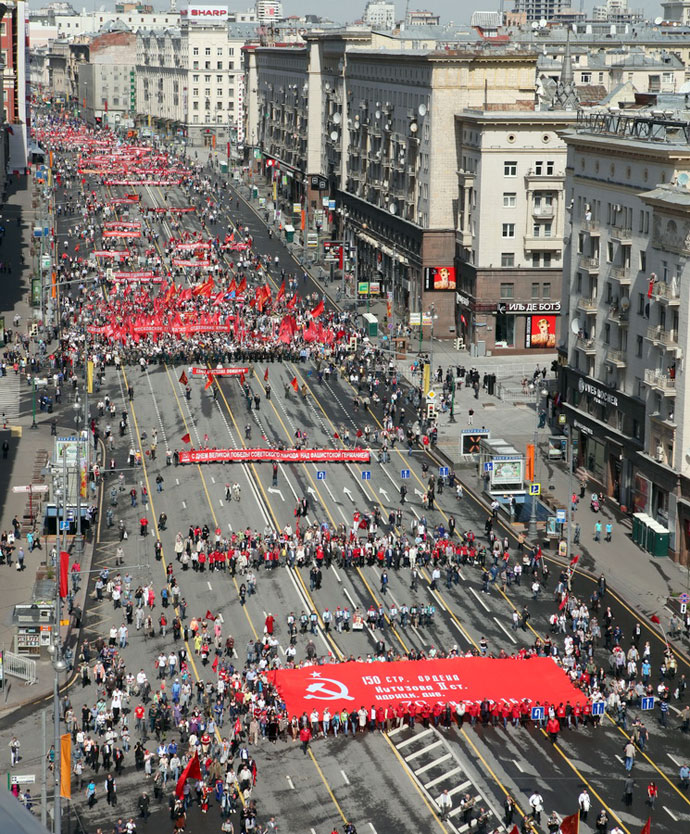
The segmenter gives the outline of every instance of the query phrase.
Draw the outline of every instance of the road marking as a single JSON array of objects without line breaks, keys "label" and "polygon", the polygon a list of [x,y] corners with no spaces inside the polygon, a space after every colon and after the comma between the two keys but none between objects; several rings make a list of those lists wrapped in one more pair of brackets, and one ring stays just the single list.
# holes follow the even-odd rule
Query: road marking
[{"label": "road marking", "polygon": [[207,581],[207,584],[209,591],[213,591],[212,586],[210,581]]},{"label": "road marking", "polygon": [[670,810],[665,806],[662,806],[663,808],[675,823],[676,822],[678,821],[678,817]]},{"label": "road marking", "polygon": [[291,790],[295,790],[295,787],[291,778],[289,775],[286,775],[286,778],[289,786]]},{"label": "road marking", "polygon": [[334,566],[331,566],[331,569],[336,577],[337,581],[342,584],[342,580],[339,575]]},{"label": "road marking", "polygon": [[474,588],[470,588],[471,593],[474,595],[477,600],[486,611],[489,612],[490,610],[489,608],[479,595],[475,590]]},{"label": "road marking", "polygon": [[615,757],[621,765],[623,765],[625,764],[623,759],[620,756],[616,755]]},{"label": "road marking", "polygon": [[683,762],[679,761],[679,760],[669,753],[667,753],[668,756],[675,765],[680,768],[682,766]]},{"label": "road marking", "polygon": [[353,607],[353,609],[357,607],[347,588],[344,588],[343,590],[348,599]]},{"label": "road marking", "polygon": [[178,478],[174,479],[176,480],[176,485],[179,486],[180,484],[180,482]]},{"label": "road marking", "polygon": [[211,480],[212,484],[215,484],[216,482],[215,477],[211,476]]},{"label": "road marking", "polygon": [[493,618],[501,630],[506,634],[513,643],[517,643],[517,640],[513,636],[503,625],[495,615]]},{"label": "road marking", "polygon": [[224,505],[224,503],[222,499],[219,499],[219,504],[222,508]]},{"label": "road marking", "polygon": [[228,522],[228,527],[230,531],[231,532],[232,532],[232,528],[233,530],[231,523]]},{"label": "road marking", "polygon": [[371,829],[372,833],[373,834],[377,834],[376,830],[371,822],[369,822],[369,825]]},{"label": "road marking", "polygon": [[524,773],[525,772],[517,760],[513,760],[513,762],[520,773]]},{"label": "road marking", "polygon": [[187,509],[187,506],[185,501],[183,499],[182,504],[183,508],[186,509]]},{"label": "road marking", "polygon": [[350,784],[349,777],[348,779],[347,775],[344,770],[341,769],[341,773],[345,782],[345,784],[349,786]]}]

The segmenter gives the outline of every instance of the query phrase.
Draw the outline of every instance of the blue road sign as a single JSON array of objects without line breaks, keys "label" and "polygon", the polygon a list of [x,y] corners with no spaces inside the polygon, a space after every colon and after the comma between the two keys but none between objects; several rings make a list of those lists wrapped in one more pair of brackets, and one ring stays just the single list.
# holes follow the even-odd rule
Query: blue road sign
[{"label": "blue road sign", "polygon": [[687,604],[690,600],[688,593],[684,593],[686,592],[680,594],[680,603],[683,603]]},{"label": "blue road sign", "polygon": [[320,480],[326,480],[326,471],[322,470],[318,470],[320,471],[317,471],[317,479]]},{"label": "blue road sign", "polygon": [[449,474],[449,467],[439,467],[439,476],[442,477],[447,477]]},{"label": "blue road sign", "polygon": [[592,703],[591,712],[592,716],[602,716],[605,714],[606,706],[606,701],[599,701]]},{"label": "blue road sign", "polygon": [[410,479],[411,475],[411,473],[409,469],[403,469],[401,472],[401,478],[404,479]]},{"label": "blue road sign", "polygon": [[536,722],[544,719],[545,712],[544,707],[538,706],[536,707],[532,707],[531,712],[531,716],[532,720]]},{"label": "blue road sign", "polygon": [[371,476],[371,472],[367,470],[361,472],[361,479],[364,480],[370,480]]},{"label": "blue road sign", "polygon": [[654,697],[642,697],[641,700],[641,709],[646,711],[654,709],[655,699]]},{"label": "blue road sign", "polygon": [[70,521],[60,521],[60,530],[62,531],[69,530],[70,525]]},{"label": "blue road sign", "polygon": [[556,512],[556,519],[557,523],[561,523],[562,524],[566,523],[566,511],[563,509],[557,509]]},{"label": "blue road sign", "polygon": [[74,511],[69,510],[67,513],[67,519],[70,521],[74,521],[75,517]]},{"label": "blue road sign", "polygon": [[484,470],[485,472],[489,472],[493,471],[494,466],[492,461],[489,461],[484,463]]}]

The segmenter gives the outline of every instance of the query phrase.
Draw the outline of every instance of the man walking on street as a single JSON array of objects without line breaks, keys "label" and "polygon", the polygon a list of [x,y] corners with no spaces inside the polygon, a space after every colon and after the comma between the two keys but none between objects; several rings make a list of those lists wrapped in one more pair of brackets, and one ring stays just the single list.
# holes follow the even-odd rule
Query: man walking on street
[{"label": "man walking on street", "polygon": [[9,744],[11,755],[11,766],[14,767],[19,761],[20,756],[19,752],[21,744],[19,740],[14,736],[11,740]]}]

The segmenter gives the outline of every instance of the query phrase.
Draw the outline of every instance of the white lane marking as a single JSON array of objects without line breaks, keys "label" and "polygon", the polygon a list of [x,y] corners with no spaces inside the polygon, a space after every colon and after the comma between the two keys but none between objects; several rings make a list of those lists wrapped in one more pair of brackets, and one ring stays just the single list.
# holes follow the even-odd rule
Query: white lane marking
[{"label": "white lane marking", "polygon": [[228,527],[230,531],[231,532],[232,532],[232,528],[233,530],[231,523],[228,522]]},{"label": "white lane marking", "polygon": [[683,762],[680,761],[670,753],[667,753],[668,756],[675,765],[679,768],[682,766]]},{"label": "white lane marking", "polygon": [[371,829],[372,833],[373,834],[377,834],[376,830],[371,822],[370,821],[369,825]]},{"label": "white lane marking", "polygon": [[182,503],[183,509],[187,509],[187,506],[185,501],[183,499]]},{"label": "white lane marking", "polygon": [[506,635],[513,643],[517,643],[517,641],[513,635],[507,630],[497,617],[493,617],[494,620],[501,629]]},{"label": "white lane marking", "polygon": [[286,775],[286,778],[289,786],[291,790],[295,790],[295,787],[291,778],[289,775]]},{"label": "white lane marking", "polygon": [[212,484],[215,484],[216,482],[215,477],[211,476],[211,480]]},{"label": "white lane marking", "polygon": [[343,588],[344,593],[347,597],[354,609],[357,607],[347,588]]},{"label": "white lane marking", "polygon": [[331,569],[336,577],[337,581],[342,584],[342,580],[340,576],[334,566],[331,566]]},{"label": "white lane marking", "polygon": [[488,612],[490,611],[489,607],[486,604],[475,590],[474,588],[470,588],[471,593],[472,593],[483,608]]},{"label": "white lane marking", "polygon": [[345,782],[345,784],[349,786],[350,784],[349,777],[348,779],[347,775],[343,769],[341,769],[341,775],[342,775]]},{"label": "white lane marking", "polygon": [[513,762],[520,773],[524,773],[525,772],[517,760],[513,760]]},{"label": "white lane marking", "polygon": [[176,480],[176,485],[179,486],[180,484],[180,482],[178,478],[174,479]]},{"label": "white lane marking", "polygon": [[222,508],[224,505],[224,503],[222,499],[219,499],[219,504]]},{"label": "white lane marking", "polygon": [[678,817],[669,809],[665,806],[662,806],[663,808],[675,823],[676,822],[678,821]]},{"label": "white lane marking", "polygon": [[620,756],[616,755],[615,757],[619,762],[622,766],[623,765],[625,764],[623,759]]},{"label": "white lane marking", "polygon": [[207,581],[207,584],[209,591],[213,591],[212,586],[210,581]]}]

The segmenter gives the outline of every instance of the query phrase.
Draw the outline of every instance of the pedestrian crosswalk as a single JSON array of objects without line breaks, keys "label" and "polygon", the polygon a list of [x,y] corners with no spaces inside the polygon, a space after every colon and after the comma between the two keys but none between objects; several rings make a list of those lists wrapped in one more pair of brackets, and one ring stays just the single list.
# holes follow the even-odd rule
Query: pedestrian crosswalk
[{"label": "pedestrian crosswalk", "polygon": [[450,801],[444,815],[445,827],[457,834],[472,834],[477,831],[505,832],[504,827],[491,805],[473,784],[464,767],[461,758],[453,749],[446,738],[434,727],[412,730],[408,728],[393,729],[389,734],[396,749],[410,772],[434,807],[439,808],[439,799],[445,790]]},{"label": "pedestrian crosswalk", "polygon": [[22,392],[22,383],[26,384],[24,377],[9,370],[8,374],[4,377],[0,377],[0,430],[4,424],[3,414],[6,421],[16,420],[20,415],[20,403]]}]

